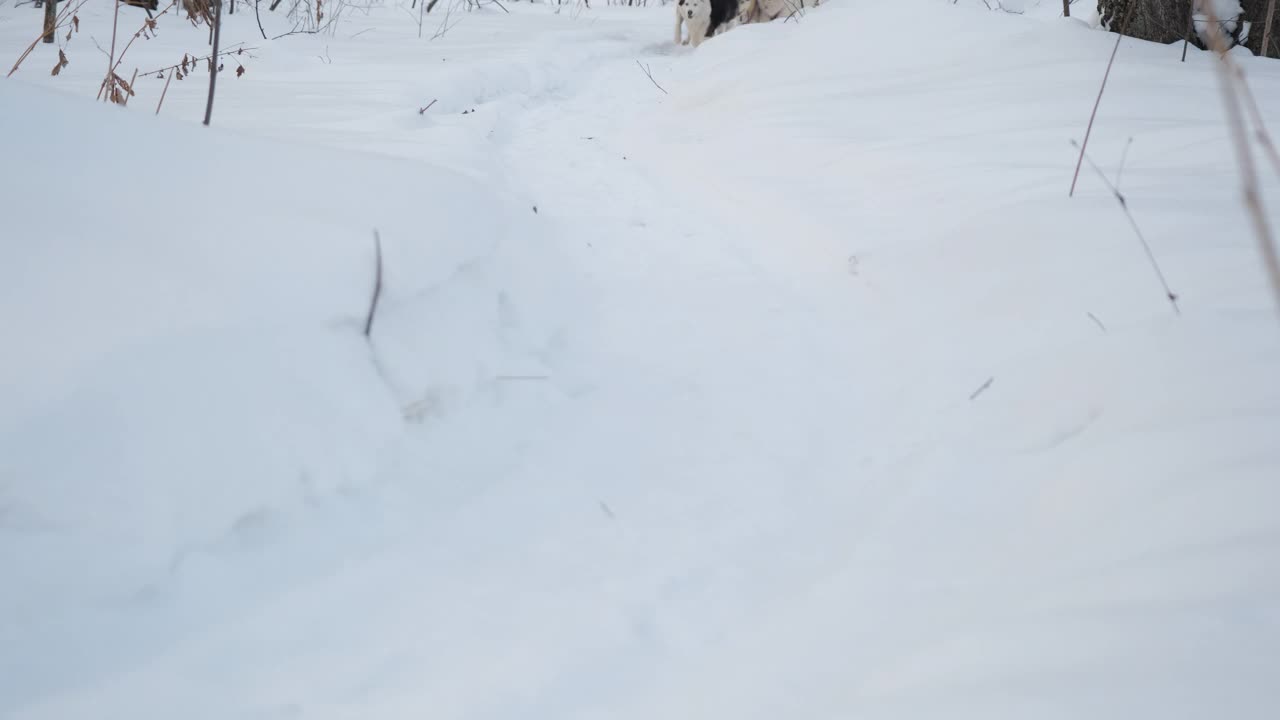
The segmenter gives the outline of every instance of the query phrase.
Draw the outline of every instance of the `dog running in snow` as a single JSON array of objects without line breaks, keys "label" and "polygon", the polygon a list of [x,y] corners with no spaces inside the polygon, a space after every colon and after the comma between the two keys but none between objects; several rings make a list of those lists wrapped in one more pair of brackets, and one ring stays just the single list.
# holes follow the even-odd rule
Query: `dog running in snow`
[{"label": "dog running in snow", "polygon": [[[793,8],[803,8],[808,0],[677,0],[675,7],[675,18],[674,41],[676,45],[686,44],[696,47],[704,40],[717,34],[721,34],[738,25],[772,21]],[[688,39],[682,37],[684,28],[688,29]],[[812,0],[812,6],[816,6],[819,0]]]}]

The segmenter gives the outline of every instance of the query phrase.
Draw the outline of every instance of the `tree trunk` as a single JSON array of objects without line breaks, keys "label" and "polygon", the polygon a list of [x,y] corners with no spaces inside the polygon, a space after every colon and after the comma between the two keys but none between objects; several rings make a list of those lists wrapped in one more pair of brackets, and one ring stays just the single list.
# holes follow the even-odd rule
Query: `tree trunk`
[{"label": "tree trunk", "polygon": [[206,127],[210,125],[213,106],[215,96],[216,78],[218,74],[219,58],[220,25],[222,0],[214,0],[214,20],[212,44],[213,48],[210,61],[210,79],[206,111],[203,123]]},{"label": "tree trunk", "polygon": [[57,0],[45,0],[44,7],[45,12],[43,26],[44,31],[43,40],[44,43],[54,43],[55,39],[56,20],[57,12],[56,8]]},{"label": "tree trunk", "polygon": [[[1193,0],[1098,0],[1098,11],[1104,27],[1131,37],[1166,44],[1185,39],[1193,21],[1192,7],[1198,3]],[[1234,27],[1224,27],[1230,45],[1243,44],[1255,53],[1260,53],[1268,22],[1264,19],[1265,6],[1272,0],[1239,0],[1242,10],[1239,16],[1232,18],[1218,18],[1221,23],[1233,23]],[[1203,49],[1204,43],[1194,28],[1190,34],[1190,42]],[[1134,11],[1127,27],[1120,27],[1131,7]],[[1243,34],[1246,21],[1252,25],[1248,35]]]},{"label": "tree trunk", "polygon": [[1064,17],[1070,17],[1070,0],[1063,0]]}]

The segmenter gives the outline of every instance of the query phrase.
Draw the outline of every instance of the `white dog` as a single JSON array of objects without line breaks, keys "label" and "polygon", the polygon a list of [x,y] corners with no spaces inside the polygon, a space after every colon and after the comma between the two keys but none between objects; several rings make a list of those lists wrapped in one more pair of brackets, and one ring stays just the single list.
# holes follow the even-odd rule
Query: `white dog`
[{"label": "white dog", "polygon": [[[707,37],[711,19],[711,0],[677,0],[675,7],[675,18],[674,41],[677,45],[686,44],[696,47]],[[682,29],[686,25],[688,29],[688,39],[682,39]]]},{"label": "white dog", "polygon": [[[678,0],[676,6],[675,43],[697,46],[705,39],[725,32],[739,25],[768,22],[802,10],[806,7],[816,7],[821,0]],[[689,39],[682,42],[682,25],[688,25]]]}]

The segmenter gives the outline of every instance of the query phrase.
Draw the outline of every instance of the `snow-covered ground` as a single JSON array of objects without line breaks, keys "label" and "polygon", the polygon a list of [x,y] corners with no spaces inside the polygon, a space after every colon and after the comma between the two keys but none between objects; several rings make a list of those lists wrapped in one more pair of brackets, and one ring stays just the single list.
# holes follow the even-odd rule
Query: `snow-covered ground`
[{"label": "snow-covered ground", "polygon": [[[1280,329],[1245,216],[1209,57],[1134,41],[1124,42],[1090,140],[1091,156],[1118,183],[1179,300],[1176,316],[1116,200],[1088,166],[1068,200],[1074,154],[1115,37],[1092,29],[1090,8],[1064,21],[1059,3],[835,0],[784,23],[738,28],[693,50],[671,46],[671,8],[439,5],[420,28],[407,6],[345,7],[332,32],[264,40],[251,10],[224,17],[223,45],[255,48],[220,77],[212,128],[202,128],[206,73],[166,83],[140,76],[127,110],[93,103],[110,47],[110,5],[88,0],[72,40],[40,47],[0,89],[0,685],[0,718],[81,718],[699,718],[1274,718],[1280,703]],[[207,31],[169,13],[125,54],[124,79],[207,52]],[[0,4],[0,58],[8,68],[39,30],[39,9]],[[1238,54],[1267,118],[1280,114],[1280,65]],[[375,277],[375,231],[381,242],[385,283],[371,338],[362,335]],[[1268,173],[1262,190],[1279,225],[1280,178]],[[265,34],[287,33],[292,22],[263,8]],[[146,15],[126,6],[119,25],[126,39]],[[60,45],[71,63],[51,77]]]}]

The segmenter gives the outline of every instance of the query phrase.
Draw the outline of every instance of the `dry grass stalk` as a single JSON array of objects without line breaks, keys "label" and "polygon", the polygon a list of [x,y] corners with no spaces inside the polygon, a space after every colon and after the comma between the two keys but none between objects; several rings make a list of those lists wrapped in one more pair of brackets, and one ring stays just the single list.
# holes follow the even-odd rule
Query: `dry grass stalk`
[{"label": "dry grass stalk", "polygon": [[1211,4],[1206,4],[1204,9],[1209,19],[1208,25],[1209,45],[1218,56],[1217,63],[1220,90],[1240,174],[1243,201],[1250,219],[1277,308],[1280,311],[1280,257],[1262,203],[1257,172],[1253,158],[1245,123],[1241,87],[1245,87],[1243,71],[1234,62],[1229,53],[1230,46],[1224,38]]},{"label": "dry grass stalk", "polygon": [[[117,37],[119,13],[120,0],[114,0],[113,5],[113,29],[109,59],[107,72],[102,87],[106,88],[108,81],[114,77],[118,77],[115,73],[115,50]],[[118,89],[113,86],[112,93],[118,92]],[[102,95],[101,88],[99,95]]]},{"label": "dry grass stalk", "polygon": [[1116,42],[1109,60],[1100,89],[1091,113],[1083,143],[1080,146],[1080,151],[1068,197],[1073,197],[1080,171],[1091,134],[1092,128],[1120,45],[1137,4],[1130,5],[1129,10],[1121,27],[1117,31]]},{"label": "dry grass stalk", "polygon": [[169,85],[175,73],[169,73],[166,77],[165,84],[158,102],[155,113],[157,115],[159,114],[161,107],[166,96]]},{"label": "dry grass stalk", "polygon": [[[82,0],[73,6],[69,4],[63,6],[63,10],[59,12],[55,26],[55,34],[57,29],[70,24],[76,32],[79,28],[78,10],[86,4],[89,0]],[[11,77],[42,41],[47,33],[42,30],[41,34],[22,52],[6,76]],[[71,32],[69,28],[68,35],[68,40]]]},{"label": "dry grass stalk", "polygon": [[[134,81],[125,83],[118,73],[125,57],[135,41],[140,37],[150,39],[157,32],[157,19],[176,7],[178,0],[172,0],[170,4],[153,17],[148,17],[131,37],[114,61],[100,87],[98,95],[100,100],[105,94],[107,100],[123,105],[127,104],[128,98],[134,96],[133,87]],[[112,52],[114,53],[115,38],[113,29],[113,37]],[[138,73],[135,67],[134,76],[135,82]]]},{"label": "dry grass stalk", "polygon": [[[1162,287],[1167,298],[1176,314],[1180,316],[1180,309],[1177,303],[1178,297],[1172,290],[1160,267],[1155,255],[1127,204],[1127,199],[1115,184],[1110,181],[1100,167],[1082,150],[1082,157],[1089,162],[1091,167],[1111,192],[1120,206],[1136,236],[1139,240],[1156,276]],[[1079,145],[1072,140],[1073,145]]]},{"label": "dry grass stalk", "polygon": [[[212,59],[212,55],[197,57],[185,53],[182,62],[155,70],[139,73],[140,77],[154,76],[159,78],[172,71],[176,75],[178,80],[182,80],[196,70],[200,63],[206,63]],[[217,57],[222,58],[233,55],[253,58],[251,51],[259,49],[256,47],[233,46],[219,51]],[[244,74],[239,67],[236,75]]]}]

